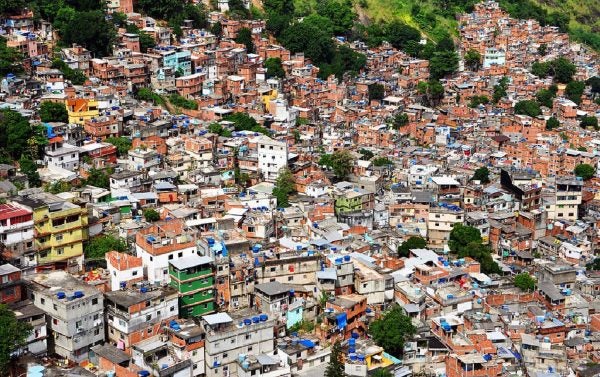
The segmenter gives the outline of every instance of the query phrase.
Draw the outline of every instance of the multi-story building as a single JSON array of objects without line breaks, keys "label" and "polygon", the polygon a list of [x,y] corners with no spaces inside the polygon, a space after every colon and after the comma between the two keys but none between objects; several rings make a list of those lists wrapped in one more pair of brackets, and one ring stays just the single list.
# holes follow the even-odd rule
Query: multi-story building
[{"label": "multi-story building", "polygon": [[32,201],[35,233],[35,246],[38,254],[38,269],[50,269],[67,268],[73,271],[80,271],[83,265],[83,241],[88,238],[88,220],[87,211],[76,205],[49,193],[39,193],[28,198]]},{"label": "multi-story building", "polygon": [[35,306],[31,301],[27,300],[11,304],[10,309],[14,311],[16,318],[19,322],[27,323],[32,327],[32,331],[25,340],[25,345],[17,352],[20,354],[27,354],[37,356],[42,356],[47,354],[47,341],[48,335],[46,315],[44,311]]},{"label": "multi-story building", "polygon": [[94,99],[76,98],[78,99],[67,99],[65,104],[67,108],[68,118],[68,122],[81,125],[84,125],[86,121],[90,120],[94,118],[98,117],[99,113],[98,106],[98,101]]},{"label": "multi-story building", "polygon": [[550,220],[557,220],[574,221],[578,219],[578,212],[579,206],[582,202],[582,195],[583,181],[571,178],[560,177],[556,179],[556,196],[554,216]]},{"label": "multi-story building", "polygon": [[169,336],[170,343],[173,345],[173,351],[176,357],[181,360],[190,360],[192,365],[192,377],[204,375],[205,371],[205,334],[204,329],[193,320],[188,320],[179,320],[175,322],[171,322],[169,326],[166,330]]},{"label": "multi-story building", "polygon": [[44,160],[47,166],[52,166],[73,171],[79,166],[79,148],[75,146],[63,142],[62,137],[56,137],[49,140],[49,144],[45,147]]},{"label": "multi-story building", "polygon": [[140,288],[119,290],[105,293],[105,301],[106,323],[108,331],[108,340],[119,348],[127,351],[134,345],[140,341],[162,333],[163,327],[178,317],[177,292],[171,287],[160,288],[144,286],[140,284]]},{"label": "multi-story building", "polygon": [[21,280],[21,270],[15,267],[10,264],[4,264],[0,266],[0,304],[6,304],[15,302],[20,301],[22,297]]},{"label": "multi-story building", "polygon": [[33,211],[22,204],[15,202],[9,202],[4,204],[0,204],[0,241],[3,245],[2,255],[4,260],[11,261],[12,264],[21,268],[26,269],[35,266],[36,262],[34,250],[34,232]]},{"label": "multi-story building", "polygon": [[179,295],[179,305],[181,316],[186,317],[199,316],[210,313],[215,311],[215,296],[216,298],[214,264],[212,258],[195,254],[169,262],[170,285],[178,291]]},{"label": "multi-story building", "polygon": [[196,233],[186,228],[182,220],[173,220],[159,223],[142,230],[136,234],[136,243],[135,247],[137,256],[142,258],[143,264],[146,270],[147,278],[151,283],[159,283],[164,284],[170,282],[169,263],[180,258],[191,256],[197,254],[196,238]]},{"label": "multi-story building", "polygon": [[78,363],[87,359],[90,347],[104,343],[105,330],[104,325],[104,313],[103,296],[100,291],[76,278],[64,271],[52,271],[26,277],[28,281],[33,304],[47,314],[51,340],[49,352],[55,353],[67,359]]},{"label": "multi-story building", "polygon": [[262,135],[254,138],[249,142],[257,144],[258,166],[259,171],[265,180],[273,183],[279,175],[281,169],[287,166],[288,162],[288,147],[286,142],[278,141],[272,139],[266,136]]},{"label": "multi-story building", "polygon": [[205,377],[220,377],[226,375],[236,375],[239,355],[258,355],[262,353],[271,353],[274,349],[274,327],[275,321],[265,314],[260,315],[252,310],[246,309],[231,313],[233,317],[224,312],[202,316],[201,325],[206,333],[205,344]]},{"label": "multi-story building", "polygon": [[448,241],[453,227],[456,224],[462,224],[464,220],[464,212],[460,207],[452,205],[447,205],[441,204],[444,206],[440,207],[430,208],[428,215],[427,226],[428,224],[428,237],[430,248],[440,249],[444,248]]},{"label": "multi-story building", "polygon": [[144,277],[142,259],[131,255],[115,251],[111,251],[105,254],[105,259],[107,263],[107,269],[110,276],[110,285],[111,291],[114,291],[125,288],[130,287],[135,283],[142,281]]}]

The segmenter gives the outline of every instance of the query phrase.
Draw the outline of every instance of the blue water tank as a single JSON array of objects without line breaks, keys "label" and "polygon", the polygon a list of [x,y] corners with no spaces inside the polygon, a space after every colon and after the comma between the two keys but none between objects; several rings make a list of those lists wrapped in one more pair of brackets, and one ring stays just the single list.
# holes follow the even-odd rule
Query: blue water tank
[{"label": "blue water tank", "polygon": [[354,347],[356,342],[356,339],[352,338],[351,337],[348,341],[348,343],[350,347]]},{"label": "blue water tank", "polygon": [[290,289],[289,294],[290,296],[294,296],[295,294],[295,293],[294,289]]},{"label": "blue water tank", "polygon": [[138,372],[138,375],[141,377],[146,377],[150,376],[150,372],[146,370],[142,370]]},{"label": "blue water tank", "polygon": [[364,362],[365,358],[365,355],[361,354],[358,354],[357,357],[359,362]]},{"label": "blue water tank", "polygon": [[84,297],[84,295],[83,291],[75,291],[73,295],[75,299],[76,298],[80,298]]},{"label": "blue water tank", "polygon": [[246,326],[251,325],[252,321],[251,319],[244,319],[244,323]]},{"label": "blue water tank", "polygon": [[148,289],[146,288],[148,287],[142,286],[140,290],[141,293],[147,293]]},{"label": "blue water tank", "polygon": [[359,333],[353,332],[351,336],[352,336],[353,339],[358,339],[360,337]]},{"label": "blue water tank", "polygon": [[258,323],[260,320],[261,319],[257,316],[256,316],[252,318],[252,322],[254,323]]},{"label": "blue water tank", "polygon": [[62,299],[66,298],[66,293],[61,291],[58,291],[56,295],[58,299]]},{"label": "blue water tank", "polygon": [[260,321],[263,322],[267,321],[268,319],[268,315],[266,314],[261,314],[260,317]]},{"label": "blue water tank", "polygon": [[351,258],[349,255],[345,255],[347,256],[344,256],[344,261],[348,262],[349,260],[350,262]]}]

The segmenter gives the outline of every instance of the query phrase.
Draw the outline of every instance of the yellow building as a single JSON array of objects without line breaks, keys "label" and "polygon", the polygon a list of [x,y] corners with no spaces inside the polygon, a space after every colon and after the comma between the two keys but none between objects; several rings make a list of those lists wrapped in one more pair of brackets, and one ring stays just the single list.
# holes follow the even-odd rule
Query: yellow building
[{"label": "yellow building", "polygon": [[88,221],[87,210],[49,193],[41,193],[29,198],[32,199],[33,215],[38,266],[45,266],[51,269],[67,269],[71,271],[80,271],[83,266],[83,241],[88,238]]},{"label": "yellow building", "polygon": [[67,99],[65,102],[68,114],[68,119],[69,123],[84,125],[85,121],[99,116],[98,103],[97,99],[86,99],[78,98],[76,99]]}]

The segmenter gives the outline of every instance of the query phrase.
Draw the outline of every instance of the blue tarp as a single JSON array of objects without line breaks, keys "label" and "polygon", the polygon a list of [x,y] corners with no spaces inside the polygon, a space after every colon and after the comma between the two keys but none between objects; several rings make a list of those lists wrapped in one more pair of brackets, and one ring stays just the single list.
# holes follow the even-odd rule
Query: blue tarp
[{"label": "blue tarp", "polygon": [[302,340],[301,339],[299,343],[303,345],[308,348],[314,348],[315,345],[311,340],[305,339]]},{"label": "blue tarp", "polygon": [[342,329],[346,327],[347,321],[347,317],[346,313],[341,313],[336,316],[337,320],[337,324],[339,329]]}]

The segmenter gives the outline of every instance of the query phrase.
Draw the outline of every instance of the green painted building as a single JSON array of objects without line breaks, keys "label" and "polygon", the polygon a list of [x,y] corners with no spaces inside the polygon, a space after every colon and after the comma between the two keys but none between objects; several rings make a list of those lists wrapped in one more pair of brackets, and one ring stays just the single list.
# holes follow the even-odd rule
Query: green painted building
[{"label": "green painted building", "polygon": [[184,318],[204,315],[216,311],[216,294],[214,264],[211,258],[197,255],[190,256],[171,261],[169,265],[170,285],[179,291],[179,314]]}]

